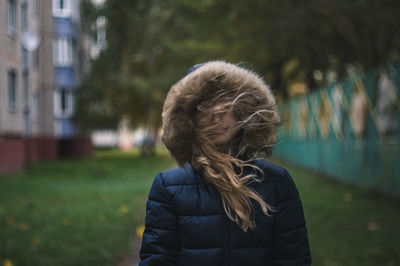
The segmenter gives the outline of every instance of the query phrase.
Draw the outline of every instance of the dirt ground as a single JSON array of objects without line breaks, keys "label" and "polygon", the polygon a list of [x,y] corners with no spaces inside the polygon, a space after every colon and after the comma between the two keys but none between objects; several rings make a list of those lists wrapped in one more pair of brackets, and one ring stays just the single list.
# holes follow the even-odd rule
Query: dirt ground
[{"label": "dirt ground", "polygon": [[139,258],[139,251],[141,244],[141,239],[136,237],[132,239],[131,246],[131,253],[120,262],[121,263],[116,264],[116,266],[138,266]]}]

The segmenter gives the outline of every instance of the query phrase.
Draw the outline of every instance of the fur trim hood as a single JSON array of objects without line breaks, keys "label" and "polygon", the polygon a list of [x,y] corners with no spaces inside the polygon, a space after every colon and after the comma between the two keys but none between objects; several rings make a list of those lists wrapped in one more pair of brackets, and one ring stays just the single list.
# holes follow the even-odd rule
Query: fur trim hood
[{"label": "fur trim hood", "polygon": [[276,139],[276,133],[280,123],[275,99],[269,88],[258,75],[242,67],[223,61],[210,61],[190,69],[187,75],[172,86],[165,100],[162,115],[162,125],[163,131],[162,140],[179,165],[183,165],[190,162],[196,137],[193,119],[198,104],[203,101],[209,99],[217,89],[229,91],[234,89],[236,93],[246,95],[245,97],[253,97],[257,105],[268,113],[268,127],[259,128],[258,137],[254,138],[254,128],[248,130],[244,125],[241,143],[246,146],[246,154],[252,156],[260,151],[264,151],[268,152]]}]

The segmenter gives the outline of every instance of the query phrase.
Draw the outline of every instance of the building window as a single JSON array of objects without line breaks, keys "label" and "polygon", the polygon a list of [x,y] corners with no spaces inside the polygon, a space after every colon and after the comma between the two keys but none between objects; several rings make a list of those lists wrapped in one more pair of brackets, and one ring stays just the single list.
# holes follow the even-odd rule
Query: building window
[{"label": "building window", "polygon": [[29,73],[28,71],[24,71],[22,74],[22,83],[23,89],[22,87],[23,93],[23,101],[24,105],[28,105],[29,103]]},{"label": "building window", "polygon": [[55,66],[69,66],[73,64],[74,60],[74,56],[73,52],[74,52],[72,39],[66,38],[58,38],[53,41],[53,62]]},{"label": "building window", "polygon": [[24,1],[21,5],[21,31],[27,31],[28,29],[28,6],[27,2]]},{"label": "building window", "polygon": [[71,89],[64,88],[60,88],[55,91],[54,96],[54,106],[55,116],[58,118],[68,118],[73,115],[74,109],[74,97],[73,93]]},{"label": "building window", "polygon": [[32,65],[34,69],[38,69],[39,65],[39,49],[36,49],[36,50],[32,52]]},{"label": "building window", "polygon": [[39,113],[39,96],[38,92],[34,92],[36,93],[33,93],[32,102],[32,118],[36,120],[38,119]]},{"label": "building window", "polygon": [[54,0],[52,1],[53,5],[53,15],[57,17],[71,17],[72,13],[72,5],[73,0]]},{"label": "building window", "polygon": [[17,18],[16,20],[17,15],[16,0],[7,0],[6,16],[7,18],[7,34],[14,36],[16,35],[16,26]]},{"label": "building window", "polygon": [[9,70],[8,73],[8,104],[10,111],[16,111],[17,107],[17,75],[15,70]]},{"label": "building window", "polygon": [[96,37],[96,43],[99,45],[105,45],[106,41],[106,17],[102,16],[100,17],[98,17],[96,21],[96,30],[97,28]]},{"label": "building window", "polygon": [[106,43],[106,26],[107,22],[106,17],[102,16],[97,18],[96,23],[93,27],[94,32],[95,30],[94,42],[91,46],[90,51],[90,57],[94,59],[98,57],[101,51],[105,49],[107,44]]},{"label": "building window", "polygon": [[39,0],[32,0],[32,11],[34,15],[35,13],[36,17],[39,13]]}]

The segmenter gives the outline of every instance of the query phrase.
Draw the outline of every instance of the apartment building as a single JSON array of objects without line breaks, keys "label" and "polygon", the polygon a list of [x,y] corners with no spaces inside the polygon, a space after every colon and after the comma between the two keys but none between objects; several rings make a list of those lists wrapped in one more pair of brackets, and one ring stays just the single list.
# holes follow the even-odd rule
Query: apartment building
[{"label": "apartment building", "polygon": [[87,34],[82,30],[80,18],[80,1],[76,0],[52,0],[52,11],[54,28],[53,49],[54,83],[54,101],[54,132],[59,144],[59,155],[62,157],[72,157],[81,156],[90,153],[90,142],[89,138],[82,137],[81,133],[72,119],[75,112],[76,95],[76,91],[81,83],[85,73],[87,73],[89,68],[89,56],[90,40]]},{"label": "apartment building", "polygon": [[52,160],[67,156],[72,157],[88,156],[91,152],[90,140],[79,131],[72,119],[75,111],[76,91],[84,75],[88,69],[88,56],[89,46],[88,38],[81,29],[80,23],[79,0],[5,0],[0,2],[0,81],[0,173],[20,169],[25,165],[42,160]]}]

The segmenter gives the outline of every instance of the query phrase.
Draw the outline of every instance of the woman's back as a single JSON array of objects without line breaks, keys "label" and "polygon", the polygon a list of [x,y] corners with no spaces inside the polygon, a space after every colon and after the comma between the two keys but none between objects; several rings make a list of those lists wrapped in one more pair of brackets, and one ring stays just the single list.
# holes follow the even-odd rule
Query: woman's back
[{"label": "woman's back", "polygon": [[[264,171],[264,179],[260,182],[255,182],[249,185],[253,189],[260,194],[269,205],[276,206],[270,215],[265,215],[260,208],[255,208],[255,229],[245,232],[226,216],[219,193],[216,188],[203,180],[202,176],[195,171],[190,164],[162,172],[156,178],[149,195],[146,219],[146,231],[144,235],[141,253],[141,265],[211,265],[241,265],[310,265],[310,259],[308,241],[301,241],[307,237],[302,209],[297,190],[290,175],[283,169],[265,161],[258,159],[251,162]],[[244,171],[253,171],[252,167]]]}]

